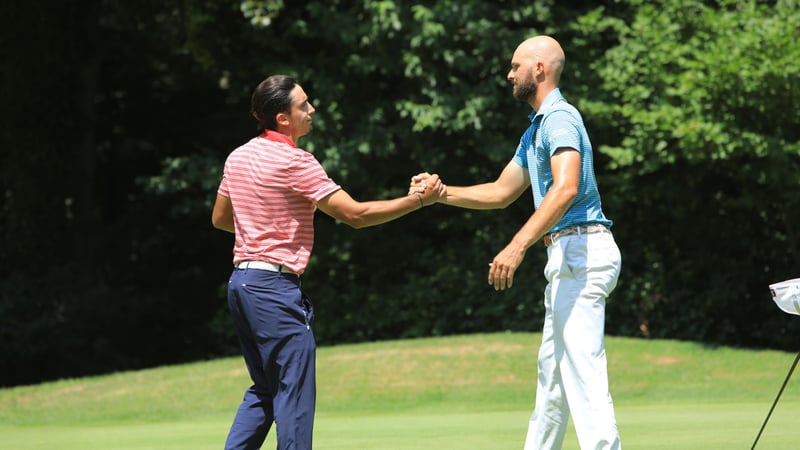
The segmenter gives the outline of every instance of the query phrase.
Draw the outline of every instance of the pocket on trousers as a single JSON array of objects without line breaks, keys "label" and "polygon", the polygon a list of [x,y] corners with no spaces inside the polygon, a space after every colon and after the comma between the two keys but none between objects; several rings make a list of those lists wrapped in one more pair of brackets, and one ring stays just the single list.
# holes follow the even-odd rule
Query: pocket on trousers
[{"label": "pocket on trousers", "polygon": [[587,248],[586,260],[588,275],[599,284],[604,286],[607,295],[611,293],[615,288],[621,271],[621,253],[611,234],[601,234],[595,239],[591,239]]},{"label": "pocket on trousers", "polygon": [[302,303],[301,307],[303,310],[305,317],[306,325],[310,328],[314,321],[314,309],[313,304],[310,298],[306,294],[301,292],[301,299]]},{"label": "pocket on trousers", "polygon": [[586,262],[588,267],[602,267],[613,268],[618,272],[621,266],[621,253],[612,235],[604,233],[598,235],[593,239],[589,239],[586,251]]}]

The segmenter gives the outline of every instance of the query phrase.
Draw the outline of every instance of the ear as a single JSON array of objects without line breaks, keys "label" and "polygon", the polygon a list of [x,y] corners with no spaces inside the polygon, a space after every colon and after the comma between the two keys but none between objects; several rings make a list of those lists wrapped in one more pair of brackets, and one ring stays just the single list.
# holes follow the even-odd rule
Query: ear
[{"label": "ear", "polygon": [[277,126],[289,126],[290,122],[288,113],[281,112],[277,113],[275,118]]}]

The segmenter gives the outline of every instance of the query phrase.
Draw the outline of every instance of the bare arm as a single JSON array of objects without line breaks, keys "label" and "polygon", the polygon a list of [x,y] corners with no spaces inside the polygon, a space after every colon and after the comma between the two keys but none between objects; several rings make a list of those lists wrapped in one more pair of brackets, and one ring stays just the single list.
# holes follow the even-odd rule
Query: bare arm
[{"label": "bare arm", "polygon": [[[439,202],[453,206],[470,209],[501,209],[506,207],[518,198],[531,185],[527,170],[513,162],[509,162],[496,180],[492,182],[465,187],[451,186],[446,186],[446,196],[442,197]],[[429,175],[425,173],[413,177],[410,190],[411,193]]]},{"label": "bare arm", "polygon": [[212,212],[212,224],[215,228],[232,233],[235,233],[233,214],[233,209],[232,204],[229,198],[218,194]]},{"label": "bare arm", "polygon": [[328,215],[357,229],[381,224],[394,220],[416,210],[434,203],[439,199],[443,192],[443,186],[435,174],[429,181],[424,193],[413,193],[409,195],[389,200],[381,200],[362,202],[356,201],[345,191],[341,189],[324,198],[317,203],[317,207]]},{"label": "bare arm", "polygon": [[551,159],[551,166],[553,174],[553,184],[546,194],[540,206],[516,234],[511,241],[492,261],[487,282],[498,290],[512,287],[514,273],[521,263],[528,248],[536,242],[559,221],[569,208],[577,194],[580,175],[581,158],[579,153],[573,149],[566,148],[557,150]]}]

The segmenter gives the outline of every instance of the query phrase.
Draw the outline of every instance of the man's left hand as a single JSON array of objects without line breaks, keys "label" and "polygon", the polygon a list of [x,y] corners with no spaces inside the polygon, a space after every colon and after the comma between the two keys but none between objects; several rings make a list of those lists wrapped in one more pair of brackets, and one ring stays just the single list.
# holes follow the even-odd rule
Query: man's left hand
[{"label": "man's left hand", "polygon": [[489,265],[488,284],[494,286],[495,290],[503,290],[507,288],[511,288],[513,284],[514,273],[524,259],[526,250],[512,242],[505,247],[493,260]]}]

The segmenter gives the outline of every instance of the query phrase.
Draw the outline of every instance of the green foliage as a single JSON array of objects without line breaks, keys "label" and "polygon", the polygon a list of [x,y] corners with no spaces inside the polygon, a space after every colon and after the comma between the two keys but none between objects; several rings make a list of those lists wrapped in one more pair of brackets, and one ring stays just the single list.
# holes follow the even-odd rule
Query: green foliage
[{"label": "green foliage", "polygon": [[273,18],[278,15],[284,6],[283,0],[271,0],[267,1],[257,0],[243,0],[240,7],[242,13],[245,18],[249,18],[252,25],[259,26],[269,26],[272,22]]},{"label": "green foliage", "polygon": [[[545,32],[560,39],[568,59],[561,90],[584,114],[594,145],[601,193],[623,253],[623,276],[608,308],[608,331],[614,334],[674,337],[741,345],[791,347],[799,325],[770,304],[766,284],[794,276],[800,256],[798,204],[800,47],[794,38],[800,19],[797,2],[541,1],[325,1],[287,2],[280,0],[124,2],[115,0],[59,5],[42,12],[37,4],[16,3],[4,16],[2,42],[9,69],[1,72],[3,91],[0,232],[7,243],[0,255],[0,384],[144,366],[231,353],[236,346],[226,322],[224,286],[230,266],[231,236],[210,228],[210,211],[226,154],[257,132],[248,112],[252,88],[268,74],[285,73],[298,77],[317,109],[314,132],[298,144],[316,154],[331,176],[359,201],[403,196],[410,176],[421,171],[438,172],[449,186],[492,181],[511,157],[527,122],[528,106],[513,101],[506,78],[511,52],[524,37]],[[529,193],[519,201],[503,211],[470,211],[434,206],[378,228],[355,231],[320,214],[316,222],[316,246],[303,285],[318,308],[317,336],[322,344],[497,330],[537,330],[541,324],[544,251],[531,248],[511,290],[497,293],[486,284],[487,264],[533,212]],[[47,364],[53,354],[69,354],[91,348],[80,357]],[[45,258],[45,270],[35,271],[25,262]]]},{"label": "green foliage", "polygon": [[605,59],[594,63],[604,80],[602,103],[589,112],[617,119],[624,137],[618,145],[608,145],[601,149],[612,157],[610,168],[635,165],[637,174],[656,171],[681,159],[698,164],[742,157],[775,157],[780,160],[798,153],[796,124],[800,114],[790,108],[800,97],[796,89],[800,75],[796,62],[800,48],[789,43],[791,31],[798,28],[800,17],[795,8],[758,6],[739,2],[722,2],[729,8],[713,9],[698,3],[689,5],[673,2],[645,3],[628,29],[620,30],[620,44],[607,52]]},{"label": "green foliage", "polygon": [[[512,153],[518,136],[505,133],[509,114],[518,114],[520,127],[525,128],[525,113],[518,113],[503,81],[511,50],[525,36],[520,24],[484,2],[436,2],[408,7],[394,1],[385,1],[344,9],[341,4],[309,11],[324,28],[317,29],[327,46],[316,63],[327,68],[347,60],[338,71],[317,71],[303,83],[317,100],[321,126],[308,139],[308,147],[316,150],[330,174],[358,199],[386,198],[404,194],[410,176],[423,170],[438,171],[451,183],[471,183],[495,177]],[[533,307],[524,291],[512,304],[527,303],[528,315],[495,312],[491,318],[471,314],[486,309],[487,304],[502,305],[485,282],[487,263],[513,231],[507,215],[477,214],[437,207],[373,230],[355,231],[332,223],[328,217],[318,219],[316,251],[304,285],[318,305],[318,335],[321,342],[358,341],[400,336],[412,337],[472,330],[528,327]],[[358,18],[357,37],[339,36],[342,30],[351,30],[352,17]],[[464,214],[474,219],[465,223]],[[334,105],[332,115],[326,105]]]},{"label": "green foliage", "polygon": [[[701,2],[638,2],[635,17],[627,22],[609,20],[603,13],[588,17],[581,25],[581,33],[614,32],[618,43],[592,64],[602,82],[593,99],[584,105],[584,112],[610,131],[598,150],[607,156],[610,184],[616,195],[608,196],[626,261],[625,285],[617,298],[625,305],[614,308],[638,316],[643,328],[653,335],[752,345],[775,345],[798,328],[774,309],[766,288],[769,283],[795,276],[800,253],[798,234],[800,147],[798,128],[800,91],[799,47],[790,37],[800,24],[800,10],[795,2],[779,2],[773,6],[757,2],[727,1],[711,6]],[[752,325],[754,317],[760,318],[758,327]]]}]

